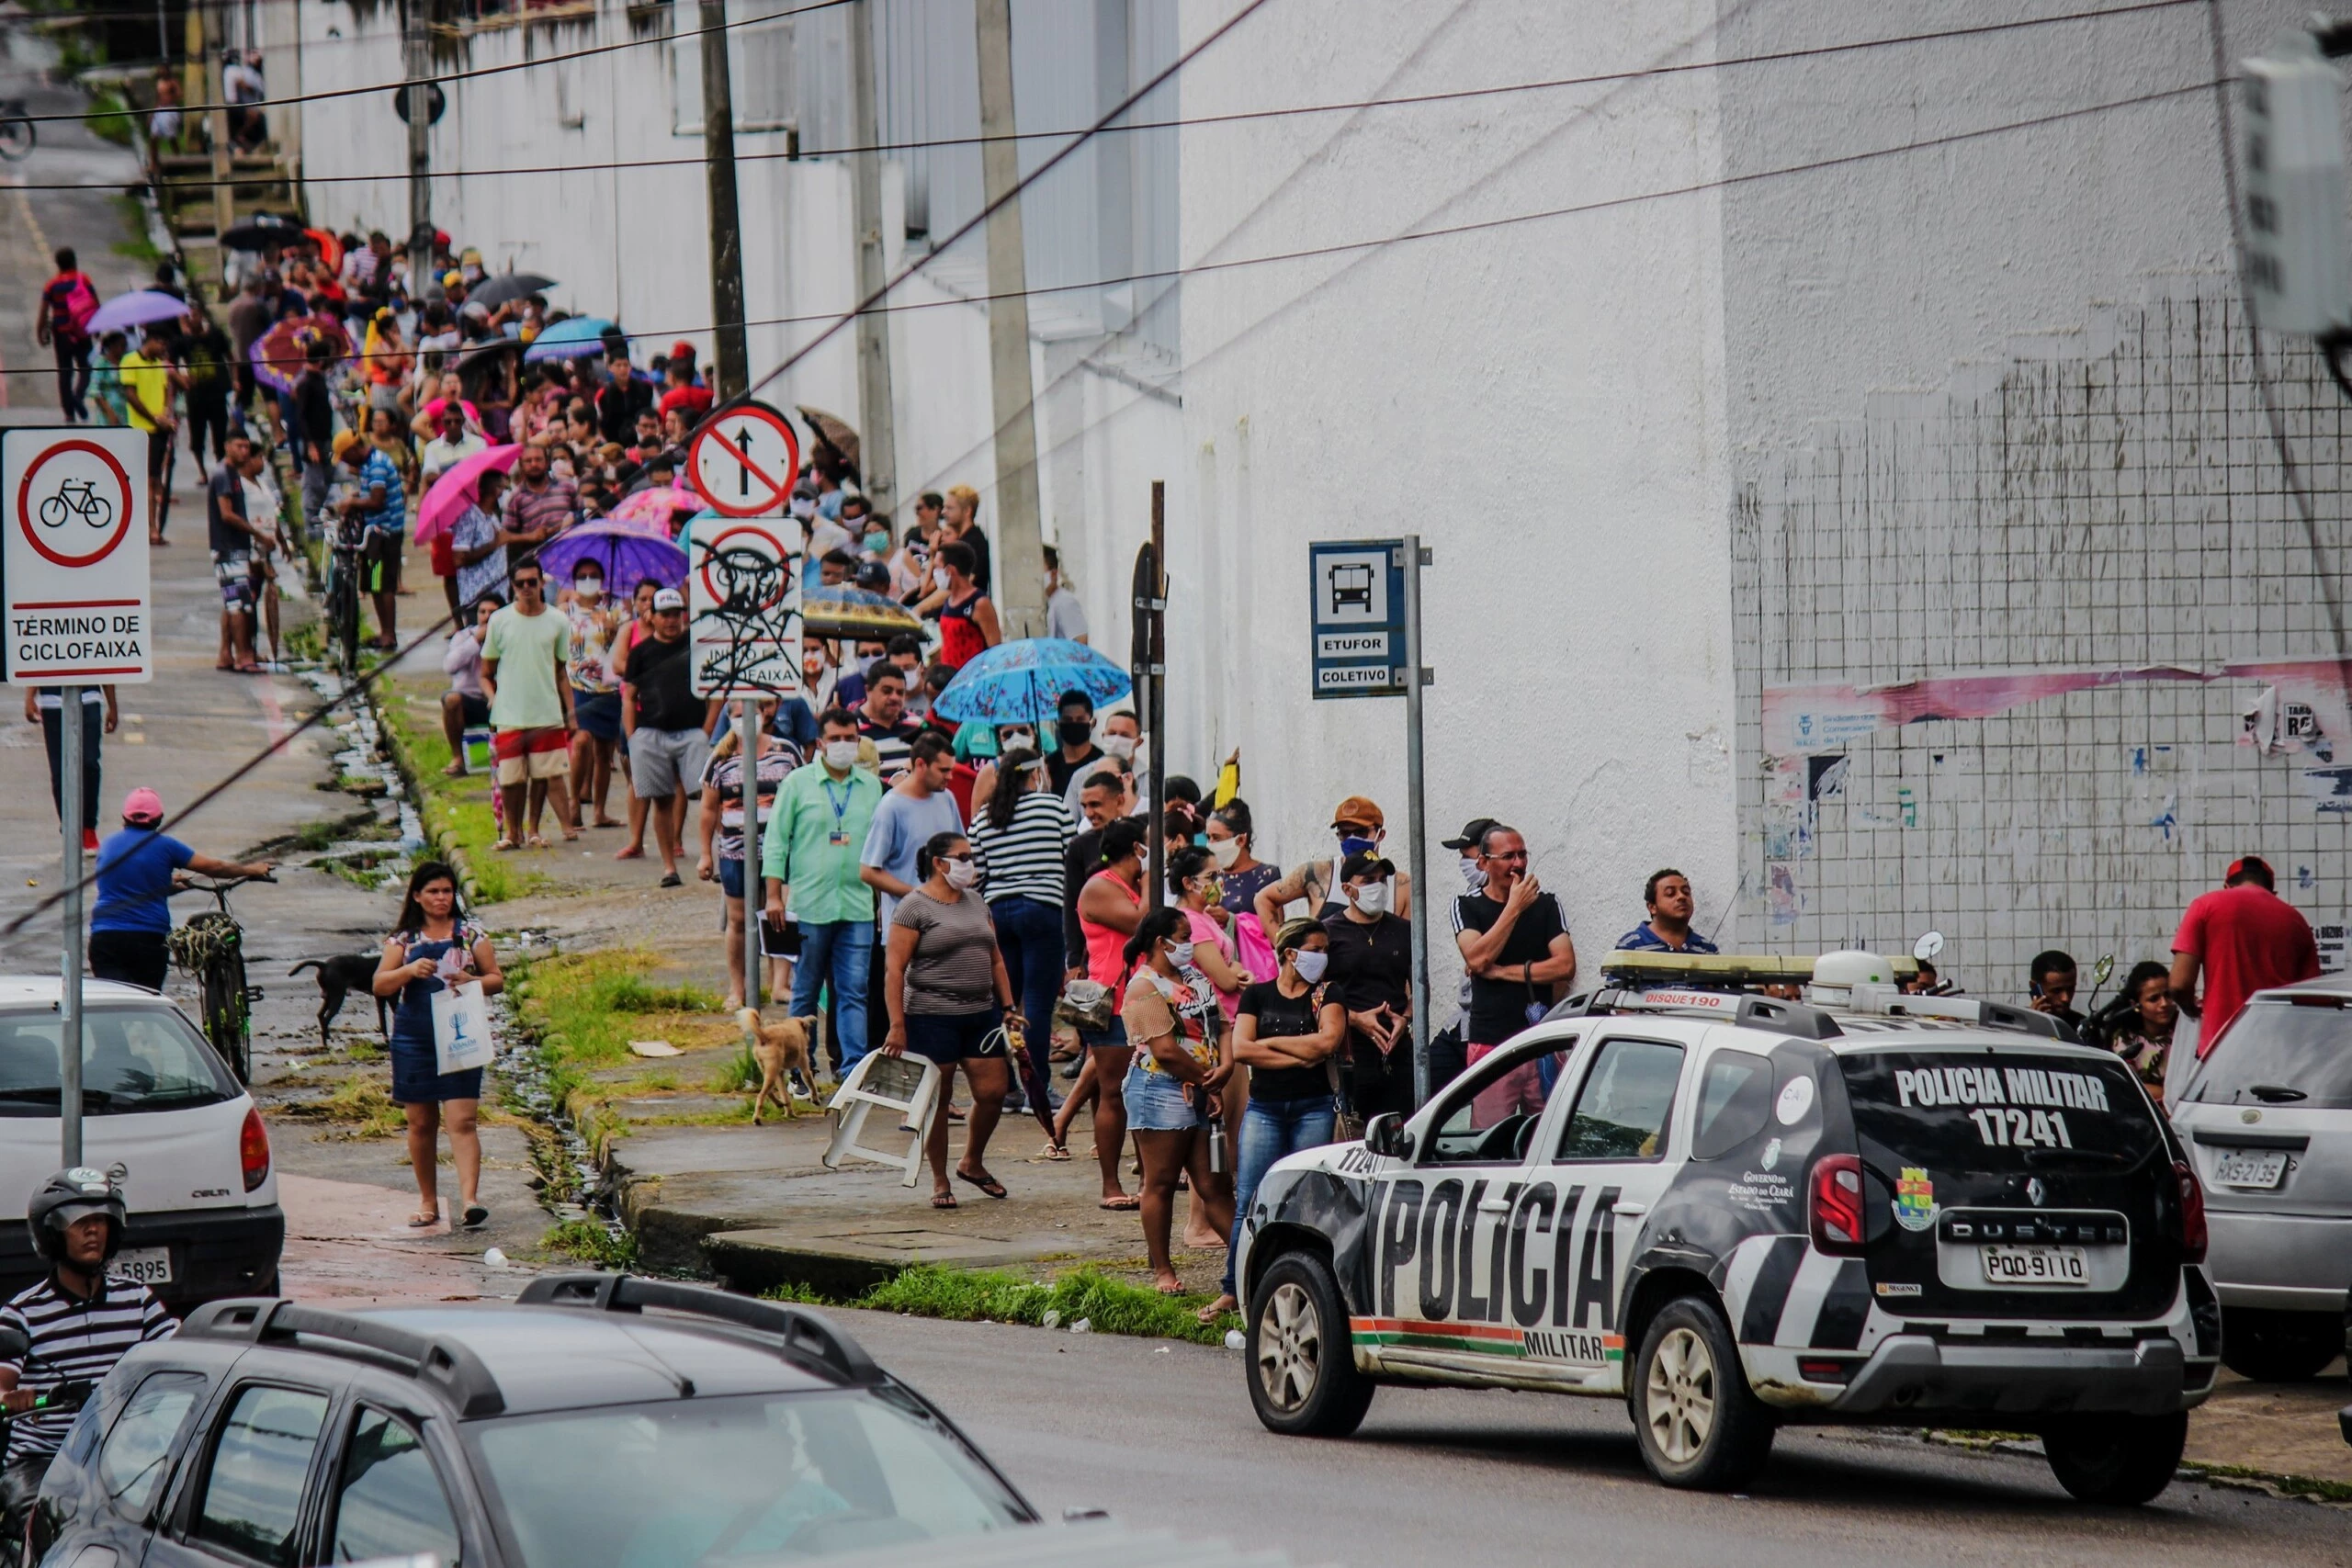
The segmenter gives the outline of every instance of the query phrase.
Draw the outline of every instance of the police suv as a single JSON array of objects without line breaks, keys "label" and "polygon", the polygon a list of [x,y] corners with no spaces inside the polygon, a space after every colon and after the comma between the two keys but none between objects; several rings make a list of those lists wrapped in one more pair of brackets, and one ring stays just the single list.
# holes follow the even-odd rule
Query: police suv
[{"label": "police suv", "polygon": [[[2085,1501],[2144,1503],[2169,1483],[2185,1442],[2187,1413],[2211,1391],[2221,1348],[2221,1315],[2207,1269],[2203,1196],[2182,1146],[2124,1064],[2045,1015],[1985,1000],[1902,994],[1903,962],[1845,951],[1815,961],[1612,953],[1603,967],[1613,987],[1571,999],[1454,1080],[1408,1120],[1375,1116],[1362,1141],[1291,1156],[1268,1173],[1236,1240],[1248,1322],[1248,1386],[1261,1421],[1277,1433],[1339,1436],[1354,1430],[1382,1382],[1551,1391],[1626,1400],[1648,1468],[1668,1486],[1736,1488],[1762,1464],[1780,1424],[1848,1422],[2039,1432],[2058,1481]],[[1538,1110],[1512,1105],[1511,1071],[1549,1055],[1558,1064],[1555,1088]],[[1742,987],[1804,979],[1804,1003],[1745,992]]]}]

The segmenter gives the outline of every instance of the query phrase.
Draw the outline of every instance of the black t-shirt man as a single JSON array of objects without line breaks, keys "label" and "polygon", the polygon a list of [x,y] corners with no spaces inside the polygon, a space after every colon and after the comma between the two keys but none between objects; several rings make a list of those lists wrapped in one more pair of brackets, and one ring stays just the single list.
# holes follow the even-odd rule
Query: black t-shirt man
[{"label": "black t-shirt man", "polygon": [[253,544],[252,534],[236,524],[249,523],[242,477],[226,462],[216,465],[207,483],[207,509],[209,547],[217,563],[235,555],[250,555]]},{"label": "black t-shirt man", "polygon": [[[1258,1039],[1313,1036],[1319,1030],[1316,990],[1295,998],[1282,995],[1278,981],[1256,982],[1243,988],[1237,1005],[1237,1014],[1255,1017]],[[1253,1100],[1288,1102],[1331,1096],[1331,1072],[1324,1063],[1281,1068],[1251,1066],[1249,1091]]]},{"label": "black t-shirt man", "polygon": [[652,636],[638,642],[628,654],[628,679],[635,694],[635,728],[669,732],[701,728],[707,714],[705,700],[692,695],[689,641],[684,636],[673,642]]},{"label": "black t-shirt man", "polygon": [[[296,384],[294,395],[296,434],[302,446],[302,462],[322,466],[332,463],[332,446],[334,431],[331,397],[325,377],[315,366],[307,367]],[[314,446],[317,450],[315,459],[308,449]]]},{"label": "black t-shirt man", "polygon": [[1067,758],[1058,743],[1046,753],[1045,760],[1050,782],[1056,794],[1067,795],[1072,778],[1085,775],[1097,764],[1105,761],[1108,754],[1090,739],[1081,755],[1076,761]]},{"label": "black t-shirt man", "polygon": [[[1505,980],[1472,976],[1470,1009],[1464,1040],[1465,1044],[1499,1044],[1529,1025],[1529,1005],[1540,1003],[1548,1010],[1552,998],[1547,985],[1530,985],[1523,977],[1522,966],[1548,959],[1552,942],[1567,931],[1555,895],[1540,892],[1520,913],[1495,962],[1497,966],[1513,971]],[[1460,896],[1454,902],[1454,931],[1486,931],[1498,923],[1505,903],[1482,892]]]},{"label": "black t-shirt man", "polygon": [[1325,979],[1331,997],[1351,1012],[1369,1012],[1384,1005],[1401,1014],[1409,1005],[1412,948],[1410,921],[1388,913],[1371,922],[1357,921],[1341,913],[1322,923],[1329,939],[1329,960]]}]

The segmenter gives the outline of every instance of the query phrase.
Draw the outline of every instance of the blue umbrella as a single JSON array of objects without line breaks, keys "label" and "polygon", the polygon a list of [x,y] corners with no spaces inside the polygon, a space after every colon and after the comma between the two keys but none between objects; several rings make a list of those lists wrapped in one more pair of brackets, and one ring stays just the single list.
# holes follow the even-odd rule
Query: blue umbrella
[{"label": "blue umbrella", "polygon": [[120,295],[102,304],[85,329],[91,336],[155,321],[174,319],[187,314],[189,308],[185,300],[156,290],[141,290]]},{"label": "blue umbrella", "polygon": [[560,585],[568,581],[578,561],[585,558],[605,566],[607,584],[617,598],[634,592],[638,581],[650,578],[669,588],[682,585],[690,569],[686,552],[675,545],[629,525],[598,521],[571,527],[541,547],[537,558],[550,582]]},{"label": "blue umbrella", "polygon": [[616,331],[614,322],[601,318],[571,317],[541,331],[526,350],[525,359],[532,362],[599,356],[603,353],[602,339]]},{"label": "blue umbrella", "polygon": [[1097,706],[1128,694],[1133,686],[1128,673],[1104,654],[1086,645],[1064,638],[1035,637],[1002,642],[965,664],[933,705],[943,716],[956,722],[979,721],[994,725],[1020,722],[1050,723],[1063,692],[1082,691]]}]

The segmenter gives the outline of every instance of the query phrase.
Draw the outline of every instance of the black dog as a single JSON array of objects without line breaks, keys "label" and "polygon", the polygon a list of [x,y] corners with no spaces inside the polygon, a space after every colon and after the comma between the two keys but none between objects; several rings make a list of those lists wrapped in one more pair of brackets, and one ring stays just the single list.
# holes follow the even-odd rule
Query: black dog
[{"label": "black dog", "polygon": [[[322,1046],[329,1043],[329,1026],[343,1006],[348,994],[355,990],[372,995],[373,981],[380,960],[373,953],[309,959],[298,963],[288,972],[295,976],[309,968],[316,968],[322,999],[318,1014]],[[389,1040],[390,998],[375,997],[379,1032]]]}]

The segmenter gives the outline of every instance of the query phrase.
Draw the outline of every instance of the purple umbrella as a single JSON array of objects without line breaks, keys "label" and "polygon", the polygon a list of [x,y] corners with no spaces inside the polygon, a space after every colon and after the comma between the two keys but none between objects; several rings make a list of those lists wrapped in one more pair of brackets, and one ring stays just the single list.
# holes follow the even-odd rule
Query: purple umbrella
[{"label": "purple umbrella", "polygon": [[584,558],[601,563],[616,596],[633,592],[638,582],[649,578],[668,588],[682,585],[690,568],[686,552],[680,547],[626,524],[596,521],[571,528],[541,547],[537,558],[551,583],[567,582],[578,562]]},{"label": "purple umbrella", "polygon": [[103,303],[84,330],[92,336],[156,321],[174,319],[187,313],[189,308],[186,300],[160,291],[141,290],[120,295]]}]

